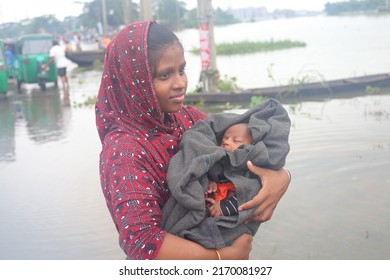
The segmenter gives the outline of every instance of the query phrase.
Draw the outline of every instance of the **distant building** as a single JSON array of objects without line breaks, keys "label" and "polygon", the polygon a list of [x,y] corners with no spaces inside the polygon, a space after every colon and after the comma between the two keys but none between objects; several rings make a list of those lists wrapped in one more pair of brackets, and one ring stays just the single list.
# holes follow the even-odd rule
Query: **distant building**
[{"label": "distant building", "polygon": [[273,16],[276,18],[287,18],[294,17],[296,16],[296,12],[294,10],[288,9],[276,9],[275,11],[274,9]]},{"label": "distant building", "polygon": [[304,16],[312,16],[317,15],[323,12],[314,11],[300,10],[299,11],[288,9],[276,9],[272,12],[269,12],[266,7],[247,7],[245,8],[241,8],[233,9],[229,8],[226,12],[230,14],[235,18],[243,22],[250,22],[262,20],[272,18],[284,18]]},{"label": "distant building", "polygon": [[253,21],[257,21],[271,16],[266,7],[255,7],[257,8],[251,7],[246,7],[248,8],[228,9],[226,12],[231,14],[232,15],[237,19],[244,22]]}]

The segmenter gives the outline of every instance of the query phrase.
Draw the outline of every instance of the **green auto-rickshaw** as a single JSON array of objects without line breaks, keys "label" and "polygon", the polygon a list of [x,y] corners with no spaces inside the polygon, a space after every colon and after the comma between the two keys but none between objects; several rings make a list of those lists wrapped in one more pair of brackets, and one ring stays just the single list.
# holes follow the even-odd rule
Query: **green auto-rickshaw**
[{"label": "green auto-rickshaw", "polygon": [[37,83],[42,90],[46,90],[46,82],[53,82],[56,88],[57,86],[57,71],[55,63],[51,63],[48,69],[46,66],[50,58],[50,50],[53,44],[53,37],[49,34],[31,34],[29,35],[25,35],[19,38],[16,43],[14,62],[15,72],[15,77],[17,81],[17,86],[20,91],[22,83],[27,83],[32,84]]},{"label": "green auto-rickshaw", "polygon": [[0,95],[4,95],[7,93],[8,89],[8,79],[7,62],[4,53],[4,46],[3,42],[0,42]]}]

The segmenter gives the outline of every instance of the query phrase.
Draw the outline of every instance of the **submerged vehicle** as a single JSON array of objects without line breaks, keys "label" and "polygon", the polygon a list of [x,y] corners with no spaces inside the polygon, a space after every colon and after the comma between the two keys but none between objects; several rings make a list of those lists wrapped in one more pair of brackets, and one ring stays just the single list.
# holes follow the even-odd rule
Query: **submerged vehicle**
[{"label": "submerged vehicle", "polygon": [[7,93],[8,89],[8,77],[7,62],[4,53],[4,45],[1,41],[0,43],[0,94],[2,95]]},{"label": "submerged vehicle", "polygon": [[47,68],[47,64],[50,59],[50,50],[53,44],[53,37],[49,34],[31,34],[29,35],[25,35],[19,38],[16,43],[14,58],[14,66],[15,70],[14,73],[17,83],[18,90],[20,90],[22,84],[27,83],[32,84],[37,83],[42,90],[46,90],[46,82],[53,82],[56,88],[58,84],[57,77],[57,71],[55,63],[51,63]]}]

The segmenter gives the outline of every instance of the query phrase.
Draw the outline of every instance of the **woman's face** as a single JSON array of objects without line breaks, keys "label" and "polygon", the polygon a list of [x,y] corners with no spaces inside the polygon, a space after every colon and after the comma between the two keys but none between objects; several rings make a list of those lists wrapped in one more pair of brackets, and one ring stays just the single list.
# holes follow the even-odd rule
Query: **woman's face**
[{"label": "woman's face", "polygon": [[159,62],[156,68],[156,73],[153,82],[161,108],[163,113],[171,113],[179,111],[183,105],[188,82],[185,70],[186,63],[182,46],[177,42],[174,43],[161,52]]}]

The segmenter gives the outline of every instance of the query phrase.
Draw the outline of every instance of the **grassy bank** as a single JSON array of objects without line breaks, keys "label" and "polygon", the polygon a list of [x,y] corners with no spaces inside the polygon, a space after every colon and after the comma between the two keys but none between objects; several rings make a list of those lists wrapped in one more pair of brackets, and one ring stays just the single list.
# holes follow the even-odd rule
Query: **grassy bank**
[{"label": "grassy bank", "polygon": [[[250,53],[271,51],[299,47],[305,47],[306,43],[298,41],[284,40],[275,41],[271,39],[272,40],[266,41],[260,41],[254,42],[250,41],[246,41],[230,43],[222,43],[216,45],[216,51],[217,55],[224,55],[245,54]],[[199,54],[200,51],[199,48],[195,48],[190,51],[195,54]]]}]

